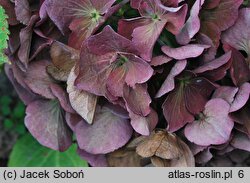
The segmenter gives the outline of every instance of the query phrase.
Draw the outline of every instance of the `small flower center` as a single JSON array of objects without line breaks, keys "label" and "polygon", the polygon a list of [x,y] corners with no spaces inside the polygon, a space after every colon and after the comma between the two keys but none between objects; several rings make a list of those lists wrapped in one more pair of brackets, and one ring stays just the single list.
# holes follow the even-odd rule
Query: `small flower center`
[{"label": "small flower center", "polygon": [[184,77],[179,79],[180,83],[180,84],[182,87],[186,87],[190,82],[190,79],[192,78],[188,77]]},{"label": "small flower center", "polygon": [[199,121],[206,121],[204,120],[208,117],[202,112],[198,113],[200,114],[195,115],[195,119]]},{"label": "small flower center", "polygon": [[160,17],[156,14],[152,14],[151,17],[153,21],[159,21],[160,19]]},{"label": "small flower center", "polygon": [[99,20],[101,16],[99,12],[97,10],[93,10],[90,14],[91,19],[94,21],[98,21]]},{"label": "small flower center", "polygon": [[125,63],[129,61],[129,60],[126,56],[122,55],[119,55],[119,59],[118,57],[116,64],[116,67],[120,67],[124,65]]}]

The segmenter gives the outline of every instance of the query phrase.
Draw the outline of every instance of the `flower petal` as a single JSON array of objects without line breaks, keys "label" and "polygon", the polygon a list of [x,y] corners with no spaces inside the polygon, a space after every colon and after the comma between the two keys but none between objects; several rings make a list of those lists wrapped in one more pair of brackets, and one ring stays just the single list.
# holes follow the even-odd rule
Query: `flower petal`
[{"label": "flower petal", "polygon": [[47,14],[49,17],[55,24],[62,33],[65,34],[68,32],[69,32],[69,25],[72,19],[72,15],[67,11],[66,11],[69,6],[69,4],[70,0],[62,0],[64,1],[58,0],[45,0],[42,5],[43,7],[43,11],[47,12]]},{"label": "flower petal", "polygon": [[[125,56],[130,60],[126,63],[127,68],[128,68],[126,76],[125,81],[129,86],[134,87],[136,83],[140,84],[144,83],[150,79],[153,74],[154,71],[149,64],[142,59],[134,55],[130,54]],[[141,74],[138,74],[139,73]]]},{"label": "flower petal", "polygon": [[177,143],[177,137],[173,134],[160,130],[162,131],[157,131],[152,133],[150,136],[145,139],[137,146],[136,151],[139,155],[146,158],[151,157],[155,155],[161,158],[168,159],[173,159],[177,158],[182,155],[181,154],[180,150]]},{"label": "flower petal", "polygon": [[206,63],[203,65],[197,68],[192,72],[194,72],[198,74],[198,73],[202,73],[208,71],[214,70],[222,66],[228,62],[230,60],[231,56],[231,52],[232,51],[228,52],[220,57],[210,62]]},{"label": "flower petal", "polygon": [[85,123],[78,123],[76,130],[76,135],[77,139],[80,149],[82,149],[89,153],[94,154],[105,154],[113,151],[125,145],[128,141],[132,135],[133,131],[127,119],[120,118],[120,117],[113,114],[108,108],[104,106],[104,107],[97,109],[96,115],[92,126]]},{"label": "flower petal", "polygon": [[235,134],[231,142],[231,145],[236,148],[239,149],[244,150],[250,152],[250,138],[246,135],[242,133],[238,133],[236,134]]},{"label": "flower petal", "polygon": [[111,94],[112,95],[116,97],[122,97],[123,95],[124,86],[125,84],[126,70],[123,66],[116,68],[111,71],[107,80],[107,89]]},{"label": "flower petal", "polygon": [[25,124],[28,129],[33,136],[43,145],[50,148],[55,150],[64,151],[68,149],[72,143],[72,135],[70,131],[66,125],[65,119],[61,110],[59,102],[56,100],[36,100],[28,105],[26,111]]},{"label": "flower petal", "polygon": [[211,9],[216,8],[219,4],[221,0],[206,0],[204,4],[204,8],[207,9]]},{"label": "flower petal", "polygon": [[152,109],[151,108],[151,112],[146,116],[143,116],[136,114],[133,112],[129,110],[129,115],[131,119],[131,124],[134,130],[138,133],[142,135],[147,136],[153,131],[156,126],[158,122],[158,116],[156,112]]},{"label": "flower petal", "polygon": [[165,64],[173,60],[172,59],[172,58],[166,56],[160,55],[162,56],[158,56],[154,57],[150,63],[151,66],[157,66]]},{"label": "flower petal", "polygon": [[189,124],[185,127],[185,135],[189,141],[190,141],[198,145],[205,146],[207,146],[212,144],[219,145],[217,144],[222,144],[228,141],[234,124],[232,120],[233,119],[230,119],[228,115],[230,107],[230,106],[227,102],[222,99],[212,99],[206,104],[204,112],[204,117]]},{"label": "flower petal", "polygon": [[190,11],[190,17],[189,17],[181,31],[176,37],[178,43],[184,45],[188,44],[194,36],[199,30],[200,29],[200,25],[199,12],[204,2],[204,0],[196,0]]},{"label": "flower petal", "polygon": [[160,89],[157,93],[155,97],[158,98],[173,90],[175,87],[175,76],[179,75],[185,68],[187,64],[187,61],[185,60],[179,60],[181,61],[177,61],[173,68],[171,70],[169,74],[166,79],[162,85]]},{"label": "flower petal", "polygon": [[70,113],[66,112],[65,117],[65,121],[66,119],[67,124],[72,131],[74,132],[76,131],[76,127],[78,123],[85,123],[85,122],[82,117],[77,114]]},{"label": "flower petal", "polygon": [[221,31],[224,31],[230,27],[234,24],[238,16],[238,9],[241,4],[242,4],[243,0],[221,0],[217,7],[212,9],[202,9],[200,13],[200,16],[203,21],[201,23],[201,32],[209,36],[213,41],[216,47],[220,46],[219,45],[219,43],[220,35]]},{"label": "flower petal", "polygon": [[223,42],[228,44],[232,47],[238,50],[243,50],[247,52],[250,56],[250,47],[248,43],[248,42],[250,39],[250,22],[249,24],[250,18],[249,16],[250,10],[249,8],[244,8],[239,11],[239,15],[237,20],[235,24],[223,33],[222,38],[222,40]]},{"label": "flower petal", "polygon": [[250,80],[250,69],[244,57],[239,51],[232,48],[232,65],[230,69],[231,78],[233,82],[236,86],[239,86],[246,82]]},{"label": "flower petal", "polygon": [[33,31],[33,27],[35,23],[38,19],[38,17],[37,15],[33,15],[30,20],[27,26],[20,31],[20,47],[18,51],[18,57],[22,63],[23,63],[25,67],[28,67],[29,58],[30,54],[30,50],[32,37]]},{"label": "flower petal", "polygon": [[179,34],[183,27],[186,19],[187,9],[188,11],[188,6],[185,4],[181,6],[176,8],[172,8],[173,10],[173,12],[168,13],[167,18],[168,21],[166,25],[166,29],[174,35]]},{"label": "flower petal", "polygon": [[12,84],[14,86],[15,90],[17,93],[19,97],[24,103],[26,105],[27,105],[32,102],[40,98],[39,97],[39,96],[35,94],[31,91],[30,90],[28,87],[29,86],[24,87],[20,84],[17,81],[14,77],[14,75],[11,67],[9,66],[11,65],[5,64],[5,73]]},{"label": "flower petal", "polygon": [[15,12],[17,16],[17,20],[26,25],[27,25],[31,17],[31,11],[30,7],[29,2],[28,0],[16,0],[15,3]]},{"label": "flower petal", "polygon": [[[93,1],[88,1],[84,0],[86,1],[81,1],[75,2],[71,1],[70,8],[70,13],[73,17],[73,19],[69,27],[72,31],[72,32],[69,38],[69,45],[77,49],[80,49],[83,42],[90,36],[97,31],[97,30],[113,13],[119,9],[120,5],[118,4],[115,6],[111,7],[115,0],[107,0],[99,1],[91,0]],[[94,16],[96,17],[91,17]]]},{"label": "flower petal", "polygon": [[145,24],[139,27],[135,28],[132,34],[133,39],[132,40],[134,44],[141,53],[140,54],[141,57],[148,61],[150,61],[152,57],[153,48],[164,27],[167,22],[167,19],[165,18],[160,21],[155,22],[153,21],[148,22],[148,19],[145,19]]},{"label": "flower petal", "polygon": [[230,110],[230,112],[234,112],[242,108],[247,102],[250,96],[249,97],[250,93],[250,83],[244,83],[239,89],[239,90],[235,98],[235,99],[232,104]]},{"label": "flower petal", "polygon": [[86,47],[82,47],[80,58],[79,69],[79,73],[75,81],[75,84],[78,89],[84,90],[99,96],[105,96],[107,92],[106,87],[107,79],[111,71],[110,64],[115,61],[116,58],[113,53],[108,53],[104,55],[98,55],[100,56],[91,53]]},{"label": "flower petal", "polygon": [[189,58],[193,58],[197,57],[202,54],[202,53],[205,49],[211,47],[207,45],[192,44],[188,44],[190,45],[183,46],[176,48],[172,48],[168,46],[164,46],[161,48],[164,53],[168,56],[175,59],[180,60]]},{"label": "flower petal", "polygon": [[121,149],[120,149],[108,154],[107,157],[107,159],[109,167],[142,167],[145,163],[144,161],[143,163],[143,158],[136,153],[135,150],[132,150],[128,148],[123,148]]},{"label": "flower petal", "polygon": [[189,84],[185,87],[184,94],[186,107],[190,113],[195,114],[197,114],[203,110],[205,105],[209,98],[212,92],[215,88],[214,84],[212,83],[208,80],[204,78],[201,78],[197,77],[197,78],[192,79]]},{"label": "flower petal", "polygon": [[228,102],[231,105],[233,103],[234,99],[235,96],[238,91],[238,88],[234,87],[226,86],[222,86],[218,88],[217,88],[214,93],[212,97],[213,98],[221,98]]},{"label": "flower petal", "polygon": [[146,116],[150,113],[151,109],[150,108],[151,98],[148,93],[146,84],[142,84],[142,85],[137,84],[136,86],[135,84],[135,88],[127,87],[129,86],[124,87],[124,89],[123,96],[126,103],[126,106],[130,109],[128,110],[134,111],[132,112],[138,115],[145,116]]},{"label": "flower petal", "polygon": [[133,37],[132,36],[133,32],[135,28],[149,24],[151,22],[150,19],[149,19],[142,17],[138,17],[140,18],[124,19],[119,20],[118,25],[118,33],[123,36],[127,38],[128,39],[132,40]]},{"label": "flower petal", "polygon": [[93,53],[97,55],[101,55],[106,54],[110,52],[116,53],[117,52],[134,53],[134,54],[138,53],[131,41],[122,36],[118,34],[109,26],[105,26],[103,30],[100,33],[90,37],[87,41],[87,46],[89,50]]},{"label": "flower petal", "polygon": [[194,119],[193,115],[186,109],[184,96],[184,92],[182,88],[177,88],[175,89],[169,93],[167,98],[162,105],[163,111],[164,116],[168,123],[168,131],[173,132],[179,129],[184,126],[187,122],[192,122]]},{"label": "flower petal", "polygon": [[74,82],[76,78],[75,69],[75,67],[73,67],[69,75],[67,83],[67,91],[69,95],[69,99],[72,106],[75,110],[87,123],[92,124],[93,122],[96,108],[97,102],[98,97],[97,96],[90,93],[82,90],[78,90],[74,85]]},{"label": "flower petal", "polygon": [[79,59],[79,55],[80,55],[79,51],[67,46],[62,43],[56,41],[52,43],[50,50],[50,55],[52,59],[52,64],[47,67],[47,71],[51,76],[57,80],[62,81],[67,81],[67,79],[71,70],[75,64]]},{"label": "flower petal", "polygon": [[75,112],[71,105],[69,101],[68,95],[67,95],[66,91],[63,90],[63,88],[56,84],[52,84],[51,83],[50,88],[53,94],[59,101],[61,106],[66,112],[71,113],[75,113]]},{"label": "flower petal", "polygon": [[51,99],[55,98],[50,89],[50,84],[54,83],[54,82],[47,73],[46,70],[46,68],[49,64],[50,63],[46,60],[42,60],[38,61],[33,61],[33,62],[29,64],[29,68],[26,73],[25,76],[24,80],[28,87],[35,93],[45,97],[49,99]]},{"label": "flower petal", "polygon": [[[231,113],[230,115],[235,122],[239,124],[238,127],[241,127],[239,128],[244,130],[242,131],[247,134],[250,138],[250,117],[249,110],[250,108],[249,101],[245,106],[236,112]],[[237,129],[240,129],[236,127],[234,127]]]},{"label": "flower petal", "polygon": [[11,25],[15,25],[19,24],[19,23],[16,16],[14,8],[14,4],[8,0],[1,0],[0,3],[1,6],[5,9],[6,13],[8,16],[8,23]]},{"label": "flower petal", "polygon": [[95,155],[88,153],[87,152],[83,150],[78,148],[77,151],[77,152],[82,159],[83,157],[83,159],[88,161],[89,164],[93,167],[107,167],[107,160],[105,156],[106,155],[101,154],[99,155]]}]

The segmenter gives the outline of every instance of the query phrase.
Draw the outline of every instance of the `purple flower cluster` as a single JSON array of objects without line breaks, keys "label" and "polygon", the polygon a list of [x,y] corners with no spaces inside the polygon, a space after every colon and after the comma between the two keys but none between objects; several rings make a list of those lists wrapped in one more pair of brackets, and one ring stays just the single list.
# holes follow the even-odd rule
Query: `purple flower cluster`
[{"label": "purple flower cluster", "polygon": [[11,63],[5,65],[5,71],[20,97],[27,106],[26,111],[25,124],[30,133],[43,145],[55,150],[65,151],[76,141],[78,145],[78,154],[85,159],[93,166],[156,166],[218,166],[249,165],[250,139],[250,29],[250,4],[241,0],[86,0],[14,0],[16,1],[0,0],[0,4],[6,9],[11,34],[6,52]]}]

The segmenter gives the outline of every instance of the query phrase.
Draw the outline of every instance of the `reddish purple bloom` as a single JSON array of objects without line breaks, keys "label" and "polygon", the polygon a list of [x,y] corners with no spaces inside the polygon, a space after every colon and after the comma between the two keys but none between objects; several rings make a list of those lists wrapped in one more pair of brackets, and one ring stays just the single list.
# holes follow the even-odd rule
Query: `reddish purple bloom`
[{"label": "reddish purple bloom", "polygon": [[[116,99],[116,97],[122,97],[123,95],[124,86],[127,85],[134,88],[136,84],[144,83],[153,75],[153,70],[147,62],[137,56],[136,55],[137,51],[131,41],[121,36],[116,33],[107,25],[102,32],[96,35],[89,38],[86,43],[82,48],[79,66],[80,70],[79,74],[75,82],[77,87],[77,88],[88,91],[97,95],[104,96],[110,99]],[[139,75],[136,73],[140,73]]]},{"label": "reddish purple bloom", "polygon": [[[249,8],[245,8],[240,10],[239,15],[237,22],[222,35],[222,40],[225,45],[225,49],[233,50],[232,51],[233,55],[232,57],[232,61],[233,63],[231,69],[231,73],[232,79],[235,85],[240,85],[250,80],[250,48],[249,44],[250,38],[249,32],[250,33],[249,29],[250,25],[249,20],[250,20],[249,16],[250,10]],[[241,50],[246,52],[248,56],[247,58],[243,58],[245,57],[238,51],[236,50]]]},{"label": "reddish purple bloom", "polygon": [[118,30],[120,34],[128,38],[132,38],[133,44],[137,47],[140,52],[140,56],[146,60],[151,61],[153,48],[157,40],[164,28],[165,28],[174,34],[178,34],[184,23],[187,10],[187,6],[186,5],[176,8],[171,7],[167,7],[162,4],[160,0],[141,0],[139,4],[139,1],[135,6],[140,12],[141,17],[137,18],[130,19],[124,20],[120,20]]},{"label": "reddish purple bloom", "polygon": [[65,151],[73,144],[78,147],[77,154],[92,166],[157,166],[166,167],[189,166],[249,166],[250,150],[250,28],[250,5],[248,1],[237,0],[95,0],[0,0],[0,5],[3,6],[8,16],[9,32],[8,48],[3,51],[10,63],[5,63],[5,72],[20,98],[26,106],[25,124],[27,129],[41,145],[57,151]]}]

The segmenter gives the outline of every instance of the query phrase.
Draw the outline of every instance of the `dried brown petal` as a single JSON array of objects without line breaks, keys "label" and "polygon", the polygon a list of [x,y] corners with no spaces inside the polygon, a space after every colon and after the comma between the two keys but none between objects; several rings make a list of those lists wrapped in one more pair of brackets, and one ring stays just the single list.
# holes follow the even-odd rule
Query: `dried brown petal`
[{"label": "dried brown petal", "polygon": [[160,134],[153,133],[152,135],[151,135],[147,138],[140,144],[139,145],[136,149],[136,152],[141,156],[146,158],[154,156],[157,150],[160,146],[163,139],[164,139],[164,135]]},{"label": "dried brown petal", "polygon": [[191,167],[195,166],[195,161],[192,153],[188,146],[182,141],[179,139],[177,139],[179,146],[182,151],[182,155],[180,157],[173,159],[170,160],[161,158],[156,156],[151,157],[151,161],[154,166],[159,167]]},{"label": "dried brown petal", "polygon": [[139,156],[135,151],[123,149],[122,149],[115,151],[107,155],[107,157],[108,165],[112,167],[141,167],[142,165],[142,157]]},{"label": "dried brown petal", "polygon": [[182,157],[181,155],[178,159],[175,159],[171,160],[171,167],[194,167],[195,165],[195,160],[193,154],[187,144],[182,141],[183,140],[178,139],[177,142],[178,140],[178,145],[180,148],[182,153]]},{"label": "dried brown petal", "polygon": [[145,157],[151,157],[151,161],[154,166],[163,167],[188,167],[195,166],[195,162],[194,157],[191,151],[187,145],[180,139],[175,135],[161,130],[162,131],[157,131],[153,133],[150,137],[146,138],[142,143],[138,145],[136,151],[140,156]]},{"label": "dried brown petal", "polygon": [[159,131],[155,133],[154,133],[137,147],[136,150],[136,151],[140,156],[145,157],[151,157],[155,155],[162,158],[166,159],[170,159],[177,158],[180,156],[180,151],[177,143],[176,138],[173,134],[167,133],[163,131]]},{"label": "dried brown petal", "polygon": [[147,137],[145,136],[140,136],[130,141],[126,146],[128,149],[136,149],[137,146],[144,141]]},{"label": "dried brown petal", "polygon": [[160,158],[156,156],[152,156],[154,157],[151,157],[151,161],[154,166],[159,167],[170,167],[170,164],[171,160],[168,160]]},{"label": "dried brown petal", "polygon": [[85,91],[78,90],[74,85],[74,82],[77,76],[76,77],[75,71],[75,67],[73,67],[69,75],[67,82],[67,91],[69,95],[69,99],[71,104],[73,108],[87,123],[92,124],[94,119],[98,97],[97,96]]},{"label": "dried brown petal", "polygon": [[61,81],[67,81],[67,79],[71,70],[75,64],[78,59],[79,61],[79,51],[72,48],[59,42],[56,41],[52,43],[50,53],[52,60],[52,64],[47,67],[47,72],[55,79]]},{"label": "dried brown petal", "polygon": [[49,75],[54,79],[58,81],[67,81],[68,73],[65,72],[56,67],[51,64],[47,66],[46,70]]}]

